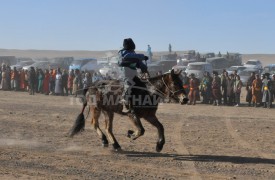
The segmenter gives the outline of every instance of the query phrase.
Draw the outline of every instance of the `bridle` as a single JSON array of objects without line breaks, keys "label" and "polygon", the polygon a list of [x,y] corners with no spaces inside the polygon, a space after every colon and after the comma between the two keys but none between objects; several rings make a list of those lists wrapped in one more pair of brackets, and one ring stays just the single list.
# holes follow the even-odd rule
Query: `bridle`
[{"label": "bridle", "polygon": [[[184,91],[184,89],[181,89],[176,91],[172,91],[164,80],[164,76],[162,74],[162,81],[163,83],[170,93],[169,94],[169,98],[178,99],[175,95],[176,94],[179,92]],[[157,88],[154,89],[159,93],[163,95],[163,97],[167,96],[167,94],[166,94],[159,89]],[[148,77],[147,81],[150,85],[155,87],[155,85],[150,82],[149,78]]]},{"label": "bridle", "polygon": [[162,80],[167,89],[169,90],[170,94],[173,94],[169,97],[174,97],[175,99],[175,95],[176,93],[184,91],[184,89],[180,89],[176,91],[172,91],[165,82],[163,77],[162,75]]}]

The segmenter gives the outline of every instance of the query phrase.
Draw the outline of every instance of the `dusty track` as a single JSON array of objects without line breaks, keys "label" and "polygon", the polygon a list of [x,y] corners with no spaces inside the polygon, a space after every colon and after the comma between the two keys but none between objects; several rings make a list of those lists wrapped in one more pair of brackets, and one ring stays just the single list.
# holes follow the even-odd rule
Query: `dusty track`
[{"label": "dusty track", "polygon": [[75,103],[75,100],[68,97],[59,97],[40,95],[31,96],[22,92],[8,92],[0,91],[0,179],[7,179],[232,179],[275,179],[275,109],[271,109],[240,107],[216,107],[208,105],[184,106],[173,104],[163,104],[159,106],[158,117],[165,127],[166,143],[161,153],[154,152],[157,135],[156,129],[144,121],[145,135],[135,141],[130,141],[126,136],[127,130],[133,127],[127,118],[116,115],[114,123],[114,133],[122,147],[122,152],[113,152],[111,147],[103,148],[97,135],[90,126],[88,118],[86,122],[86,130],[72,139],[65,137],[81,107]]}]

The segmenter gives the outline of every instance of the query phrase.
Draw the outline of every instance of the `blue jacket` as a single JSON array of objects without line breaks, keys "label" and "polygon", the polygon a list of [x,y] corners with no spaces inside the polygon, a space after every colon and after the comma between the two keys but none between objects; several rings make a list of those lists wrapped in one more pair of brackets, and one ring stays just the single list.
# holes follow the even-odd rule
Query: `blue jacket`
[{"label": "blue jacket", "polygon": [[121,56],[121,61],[119,63],[120,66],[125,67],[129,67],[133,69],[139,68],[143,71],[141,72],[147,71],[147,66],[141,61],[145,60],[145,58],[144,54],[137,54],[133,51],[124,50],[120,50],[119,52],[120,58]]}]

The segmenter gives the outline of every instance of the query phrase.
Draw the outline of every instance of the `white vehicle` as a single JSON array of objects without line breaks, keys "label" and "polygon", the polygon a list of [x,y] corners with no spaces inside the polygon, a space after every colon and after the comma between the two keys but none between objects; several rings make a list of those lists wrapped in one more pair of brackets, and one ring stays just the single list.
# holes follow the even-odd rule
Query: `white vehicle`
[{"label": "white vehicle", "polygon": [[[88,70],[91,70],[92,66],[96,64],[97,64],[97,59],[93,58],[84,58],[82,59],[77,59],[73,60],[69,67],[69,70],[76,69],[82,70],[85,65],[90,62],[90,64],[86,66],[87,71]],[[90,69],[87,68],[89,67]]]},{"label": "white vehicle", "polygon": [[34,61],[21,61],[16,64],[11,66],[11,69],[14,69],[14,67],[18,70],[24,68],[22,67],[30,65],[34,63]]},{"label": "white vehicle", "polygon": [[211,75],[213,71],[213,68],[211,64],[203,62],[196,62],[194,63],[189,63],[185,72],[186,72],[188,76],[193,73],[197,78],[201,80],[203,78],[204,72],[209,72]]},{"label": "white vehicle", "polygon": [[226,69],[226,70],[230,76],[231,73],[232,75],[234,71],[237,71],[237,75],[238,74],[242,71],[248,67],[242,66],[232,66]]},{"label": "white vehicle", "polygon": [[98,65],[97,61],[91,61],[87,63],[81,67],[80,68],[81,71],[98,71],[102,66],[103,65]]},{"label": "white vehicle", "polygon": [[262,64],[260,60],[254,59],[250,59],[252,60],[249,60],[243,65],[248,68],[262,69]]},{"label": "white vehicle", "polygon": [[114,64],[110,63],[111,64],[106,65],[103,67],[99,69],[100,74],[104,77],[109,77],[113,79],[119,79],[121,77],[122,73],[122,68]]},{"label": "white vehicle", "polygon": [[50,62],[46,61],[38,61],[34,63],[33,64],[26,66],[23,67],[24,70],[28,70],[31,68],[29,67],[34,67],[36,70],[36,68],[44,70],[47,69],[49,69]]}]

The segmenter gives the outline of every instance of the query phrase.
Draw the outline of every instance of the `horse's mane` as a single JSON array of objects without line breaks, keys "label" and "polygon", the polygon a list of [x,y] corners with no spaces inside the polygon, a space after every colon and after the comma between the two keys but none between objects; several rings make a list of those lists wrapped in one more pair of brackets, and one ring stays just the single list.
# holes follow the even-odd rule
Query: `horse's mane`
[{"label": "horse's mane", "polygon": [[171,74],[171,72],[166,72],[166,73],[152,77],[151,77],[147,80],[151,81],[154,81],[159,80],[166,76]]}]

